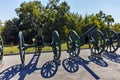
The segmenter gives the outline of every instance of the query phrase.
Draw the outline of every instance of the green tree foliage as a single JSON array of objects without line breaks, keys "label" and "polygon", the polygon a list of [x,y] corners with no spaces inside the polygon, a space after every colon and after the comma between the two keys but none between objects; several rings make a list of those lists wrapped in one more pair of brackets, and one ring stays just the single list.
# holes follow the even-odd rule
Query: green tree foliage
[{"label": "green tree foliage", "polygon": [[113,15],[107,15],[104,13],[102,12],[104,11],[100,11],[100,12],[96,14],[97,17],[99,21],[99,24],[98,25],[100,30],[102,30],[104,32],[107,30],[111,29],[109,28],[113,26],[112,24],[114,21],[113,17],[111,16]]},{"label": "green tree foliage", "polygon": [[60,0],[49,0],[49,1],[46,6],[43,6],[40,1],[38,1],[34,0],[36,1],[24,2],[22,3],[19,8],[15,9],[16,12],[18,16],[18,18],[14,18],[11,20],[6,21],[6,22],[2,30],[2,35],[5,41],[5,43],[11,43],[15,44],[17,43],[18,33],[21,29],[24,33],[25,41],[29,43],[32,43],[32,39],[37,33],[37,29],[36,25],[41,22],[43,27],[43,32],[44,40],[47,42],[51,42],[51,34],[53,30],[57,30],[60,34],[61,38],[61,40],[66,41],[67,36],[69,31],[73,29],[74,30],[80,35],[86,32],[91,26],[96,25],[99,27],[97,28],[103,31],[107,30],[110,28],[118,32],[119,32],[120,24],[118,23],[113,25],[114,20],[112,16],[113,15],[107,15],[102,11],[99,12],[95,14],[88,15],[86,14],[84,18],[83,16],[76,13],[71,13],[70,11],[70,7],[67,3],[66,1],[60,2]]},{"label": "green tree foliage", "polygon": [[18,23],[18,19],[16,18],[12,19],[14,20],[9,20],[5,22],[5,25],[3,29],[2,30],[2,34],[1,34],[3,38],[5,45],[6,43],[11,45],[12,44],[16,44],[18,41],[18,25],[17,27]]},{"label": "green tree foliage", "polygon": [[[21,30],[28,29],[26,32],[26,33],[30,33],[31,34],[32,33],[33,35],[32,36],[36,35],[35,34],[34,32],[36,32],[34,28],[36,27],[33,25],[33,21],[36,25],[39,21],[40,22],[43,24],[43,34],[47,37],[45,37],[47,41],[51,40],[50,38],[52,37],[50,36],[53,30],[58,30],[59,33],[63,35],[61,35],[63,39],[65,33],[64,30],[65,29],[64,26],[69,27],[67,26],[66,26],[66,22],[69,22],[65,20],[68,20],[66,16],[68,15],[70,7],[69,9],[69,7],[67,3],[68,2],[63,1],[65,2],[59,3],[59,0],[49,0],[48,4],[45,6],[42,5],[40,1],[36,1],[25,3],[27,2],[22,3],[19,9],[18,7],[16,10],[16,12],[19,18],[20,22],[20,28]],[[28,35],[30,34],[28,34],[26,34]]]},{"label": "green tree foliage", "polygon": [[93,22],[92,20],[91,22],[91,17],[94,15],[85,15],[83,22],[83,24],[81,28],[82,30],[81,29],[83,35],[83,33],[84,33],[94,25]]},{"label": "green tree foliage", "polygon": [[0,27],[2,27],[2,23],[0,19]]},{"label": "green tree foliage", "polygon": [[67,19],[68,21],[67,17],[68,19],[68,15],[70,8],[67,3],[68,2],[64,2],[66,1],[60,3],[59,1],[61,0],[49,0],[49,1],[45,8],[44,15],[45,19],[44,24],[44,33],[47,37],[48,39],[46,40],[50,39],[51,36],[49,36],[52,32],[53,30],[57,30],[61,35],[62,39],[66,38],[65,37],[65,29],[69,28],[68,27],[66,24],[67,21],[68,23]]},{"label": "green tree foliage", "polygon": [[120,23],[115,23],[111,29],[117,31],[115,32],[120,32]]},{"label": "green tree foliage", "polygon": [[0,21],[0,34],[1,34],[3,27],[1,20]]},{"label": "green tree foliage", "polygon": [[112,24],[114,21],[114,20],[111,15],[107,15],[105,18],[106,21],[104,22],[106,22],[108,26],[112,26]]},{"label": "green tree foliage", "polygon": [[35,35],[37,31],[35,30],[37,30],[35,25],[33,25],[39,23],[37,22],[42,22],[43,18],[42,19],[43,15],[44,8],[40,1],[35,1],[31,2],[31,1],[27,3],[25,2],[23,2],[20,6],[20,8],[18,8],[17,7],[16,12],[19,18],[19,30],[24,30],[24,33],[25,41],[29,43],[32,43],[32,39]]}]

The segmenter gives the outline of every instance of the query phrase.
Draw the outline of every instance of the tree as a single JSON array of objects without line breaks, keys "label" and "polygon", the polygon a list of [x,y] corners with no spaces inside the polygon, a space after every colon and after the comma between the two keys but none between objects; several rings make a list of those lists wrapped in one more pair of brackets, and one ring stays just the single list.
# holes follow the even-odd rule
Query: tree
[{"label": "tree", "polygon": [[5,26],[4,26],[1,34],[3,38],[4,42],[4,43],[8,45],[8,44],[12,45],[17,43],[18,41],[18,19],[17,18],[13,18],[13,20],[9,20],[5,22]]},{"label": "tree", "polygon": [[69,27],[65,24],[69,21],[67,21],[68,19],[67,20],[68,17],[67,16],[69,12],[70,7],[68,5],[66,1],[65,3],[65,1],[60,3],[59,1],[61,0],[49,0],[49,1],[45,9],[44,16],[45,16],[44,27],[44,33],[47,37],[48,39],[46,40],[50,39],[51,36],[48,36],[53,32],[51,31],[56,30],[61,34],[61,38],[65,40],[66,36],[65,38],[65,30],[63,30],[68,28]]},{"label": "tree", "polygon": [[[27,2],[29,3],[23,2],[20,6],[20,8],[18,8],[17,7],[16,12],[19,18],[19,30],[25,30],[24,35],[24,36],[26,40],[24,41],[32,43],[32,39],[36,34],[37,30],[35,25],[34,24],[41,22],[43,27],[43,32],[44,40],[48,42],[51,42],[51,36],[50,36],[53,30],[57,30],[60,33],[61,37],[62,40],[66,40],[67,35],[70,30],[72,29],[76,31],[79,35],[83,33],[89,29],[94,24],[98,26],[98,29],[102,30],[107,29],[107,24],[105,23],[112,23],[112,17],[111,17],[107,15],[101,11],[95,15],[94,14],[90,15],[85,15],[84,19],[81,14],[80,16],[78,13],[71,13],[70,11],[70,7],[67,3],[66,1],[60,2],[60,0],[49,0],[49,1],[46,6],[43,6],[40,1],[35,1]],[[25,37],[29,37],[29,39],[27,38]]]},{"label": "tree", "polygon": [[[40,22],[42,22],[43,17],[42,17],[44,9],[44,8],[40,1],[35,1],[31,2],[32,1],[28,2],[29,3],[23,2],[20,6],[20,8],[18,8],[15,10],[19,18],[19,30],[24,30],[24,35],[26,42],[31,43],[32,43],[32,39],[37,33],[37,28],[35,27],[38,27],[34,25],[36,24],[36,25]],[[27,38],[25,37],[29,37],[29,39]]]},{"label": "tree", "polygon": [[107,15],[105,18],[105,22],[106,22],[108,26],[112,26],[112,24],[114,21],[114,20],[111,15]]},{"label": "tree", "polygon": [[2,27],[2,23],[0,19],[0,27]]},{"label": "tree", "polygon": [[0,36],[3,28],[3,26],[1,20],[0,21]]},{"label": "tree", "polygon": [[120,32],[120,23],[115,23],[112,27],[111,29],[117,31],[115,32]]},{"label": "tree", "polygon": [[23,28],[30,29],[28,28],[34,27],[33,24],[33,22],[36,23],[41,21],[42,20],[41,16],[43,12],[43,7],[40,1],[35,1],[31,2],[27,2],[29,3],[23,2],[20,6],[20,8],[18,8],[17,7],[16,12],[19,18],[21,26],[22,24],[23,26]]}]

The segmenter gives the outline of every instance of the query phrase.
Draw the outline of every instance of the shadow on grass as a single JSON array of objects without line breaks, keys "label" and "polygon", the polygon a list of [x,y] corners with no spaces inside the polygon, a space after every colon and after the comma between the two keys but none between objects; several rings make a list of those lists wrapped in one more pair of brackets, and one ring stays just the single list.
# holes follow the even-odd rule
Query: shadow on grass
[{"label": "shadow on grass", "polygon": [[117,53],[110,53],[104,52],[103,55],[103,57],[114,62],[119,63],[120,63],[120,55]]}]

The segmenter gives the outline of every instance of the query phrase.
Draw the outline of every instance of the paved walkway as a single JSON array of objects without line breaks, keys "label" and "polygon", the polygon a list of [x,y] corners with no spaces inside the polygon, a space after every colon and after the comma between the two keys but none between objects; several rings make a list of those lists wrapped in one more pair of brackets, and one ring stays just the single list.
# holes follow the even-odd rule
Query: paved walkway
[{"label": "paved walkway", "polygon": [[86,50],[81,50],[80,54],[76,61],[73,60],[68,58],[69,56],[67,52],[65,51],[64,50],[61,54],[61,65],[59,65],[55,64],[52,60],[53,59],[53,55],[52,52],[47,53],[43,53],[39,56],[35,56],[34,54],[26,54],[26,58],[25,62],[26,66],[23,70],[20,66],[20,57],[21,56],[17,55],[4,56],[3,64],[4,63],[3,67],[1,67],[0,72],[0,80],[120,80],[120,48],[116,53],[112,54],[103,53],[102,58],[103,56],[103,60],[98,59],[94,59],[96,58],[90,56],[90,52],[89,49],[84,49]]}]

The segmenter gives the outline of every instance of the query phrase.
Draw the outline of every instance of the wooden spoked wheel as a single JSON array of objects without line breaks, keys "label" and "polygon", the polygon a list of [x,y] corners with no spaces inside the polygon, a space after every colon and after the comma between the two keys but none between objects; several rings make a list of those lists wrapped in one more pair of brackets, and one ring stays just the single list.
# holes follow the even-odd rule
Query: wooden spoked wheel
[{"label": "wooden spoked wheel", "polygon": [[24,43],[24,38],[21,30],[18,35],[18,42],[20,55],[21,61],[21,63],[24,68],[25,65],[25,56]]},{"label": "wooden spoked wheel", "polygon": [[91,53],[94,54],[100,54],[104,51],[105,47],[105,37],[103,33],[101,31],[97,30],[93,32],[92,32],[89,38],[89,48],[91,49]]},{"label": "wooden spoked wheel", "polygon": [[120,43],[119,42],[119,37],[117,33],[115,31],[111,30],[107,32],[106,35],[106,46],[105,51],[109,53],[114,53],[118,48]]},{"label": "wooden spoked wheel", "polygon": [[80,52],[80,42],[78,34],[73,30],[69,32],[67,42],[68,54],[69,52],[70,56],[78,56]]},{"label": "wooden spoked wheel", "polygon": [[54,59],[57,60],[60,58],[61,54],[61,43],[59,33],[55,30],[54,32],[53,30],[52,37],[52,47],[54,55]]}]

